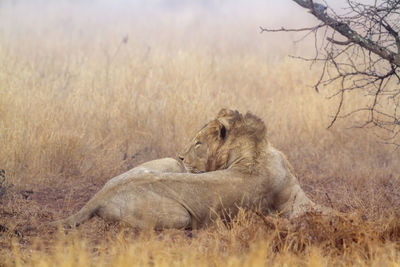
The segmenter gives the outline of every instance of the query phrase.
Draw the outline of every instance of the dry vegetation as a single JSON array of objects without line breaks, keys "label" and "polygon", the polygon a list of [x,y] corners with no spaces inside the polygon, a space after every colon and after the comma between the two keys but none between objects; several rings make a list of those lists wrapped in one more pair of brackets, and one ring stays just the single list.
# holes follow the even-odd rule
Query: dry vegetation
[{"label": "dry vegetation", "polygon": [[[398,266],[400,261],[400,221],[399,217],[400,155],[393,147],[381,144],[373,132],[360,129],[348,129],[349,121],[341,120],[332,129],[326,130],[337,103],[326,98],[329,88],[318,94],[309,87],[317,77],[317,69],[310,70],[306,63],[279,56],[284,53],[285,37],[258,36],[257,31],[260,22],[253,18],[248,24],[255,28],[249,31],[245,24],[231,32],[213,26],[221,22],[201,17],[207,22],[197,28],[196,35],[190,30],[199,21],[190,17],[184,27],[181,20],[171,20],[171,14],[149,26],[144,18],[128,21],[118,18],[98,22],[89,16],[78,17],[65,6],[51,6],[40,11],[50,18],[43,21],[28,12],[24,13],[27,21],[22,22],[17,19],[21,12],[31,10],[32,6],[0,6],[1,25],[0,37],[0,168],[6,171],[6,192],[0,198],[0,266],[238,266],[347,265]],[[195,131],[216,114],[221,107],[234,108],[244,112],[249,110],[263,118],[267,125],[271,142],[286,154],[294,166],[302,186],[313,200],[349,214],[330,218],[309,214],[292,222],[270,216],[265,218],[250,212],[242,212],[229,226],[219,221],[209,229],[194,231],[139,232],[95,218],[75,230],[66,232],[43,229],[21,232],[23,225],[38,225],[43,222],[66,216],[79,208],[110,178],[144,161],[166,156],[174,157]],[[360,104],[361,99],[348,100],[348,109]]]}]

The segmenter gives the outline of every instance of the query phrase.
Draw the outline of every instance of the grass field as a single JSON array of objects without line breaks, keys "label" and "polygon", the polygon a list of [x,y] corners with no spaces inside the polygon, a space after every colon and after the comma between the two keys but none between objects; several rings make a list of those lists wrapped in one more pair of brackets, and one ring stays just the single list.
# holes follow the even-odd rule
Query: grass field
[{"label": "grass field", "polygon": [[[289,53],[308,53],[313,44],[304,43],[293,47],[292,36],[260,35],[257,28],[265,23],[279,23],[266,19],[262,13],[251,17],[245,12],[233,17],[215,17],[203,11],[195,14],[181,9],[179,19],[173,11],[154,11],[151,23],[144,16],[110,15],[115,10],[107,9],[93,13],[89,4],[80,6],[78,16],[74,4],[67,1],[56,5],[0,4],[0,168],[6,171],[6,193],[0,197],[0,266],[305,266],[351,265],[371,266],[400,266],[400,176],[400,153],[389,145],[384,145],[373,130],[349,128],[362,117],[338,121],[331,129],[327,129],[338,102],[327,98],[335,90],[334,86],[317,93],[310,87],[318,78],[318,65],[310,69],[309,64],[284,56]],[[77,229],[66,232],[39,228],[25,233],[14,231],[25,225],[35,225],[63,217],[77,210],[109,179],[145,161],[166,156],[174,157],[198,129],[214,116],[223,107],[254,112],[266,122],[271,143],[286,154],[296,171],[302,187],[312,200],[347,214],[329,218],[309,214],[291,222],[270,216],[264,218],[244,210],[229,226],[218,221],[210,228],[194,231],[140,232],[94,218]],[[363,98],[348,98],[345,108],[349,110],[363,104]],[[238,11],[233,8],[228,10],[233,14]]]}]

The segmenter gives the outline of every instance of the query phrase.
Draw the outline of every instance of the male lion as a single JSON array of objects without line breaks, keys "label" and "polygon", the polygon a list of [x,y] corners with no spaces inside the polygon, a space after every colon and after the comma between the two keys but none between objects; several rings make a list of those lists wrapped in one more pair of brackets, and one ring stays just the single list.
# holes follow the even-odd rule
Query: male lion
[{"label": "male lion", "polygon": [[197,228],[211,223],[216,217],[228,214],[235,215],[240,207],[249,208],[260,208],[264,212],[278,212],[290,218],[297,216],[310,209],[323,210],[309,199],[301,188],[288,161],[282,153],[271,146],[266,137],[266,128],[262,120],[250,113],[243,115],[236,111],[222,109],[214,120],[205,125],[195,136],[179,157],[188,173],[181,173],[176,161],[172,159],[158,160],[164,163],[163,168],[151,162],[147,166],[140,166],[112,179],[76,214],[58,222],[66,226],[77,226],[96,214],[106,220],[121,221],[136,228]]}]

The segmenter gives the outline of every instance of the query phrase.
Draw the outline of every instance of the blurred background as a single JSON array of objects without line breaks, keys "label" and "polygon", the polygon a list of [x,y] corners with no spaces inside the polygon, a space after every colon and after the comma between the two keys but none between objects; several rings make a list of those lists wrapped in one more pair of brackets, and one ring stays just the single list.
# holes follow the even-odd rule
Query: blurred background
[{"label": "blurred background", "polygon": [[[128,38],[131,46],[138,46],[147,49],[161,46],[170,49],[184,49],[196,47],[212,47],[215,52],[230,52],[234,51],[262,55],[271,60],[277,57],[295,50],[293,34],[260,34],[259,26],[278,27],[284,26],[291,27],[311,25],[316,21],[293,1],[246,1],[242,0],[228,1],[168,1],[121,1],[92,1],[88,0],[80,1],[11,1],[3,0],[0,4],[0,10],[1,20],[0,33],[9,38],[42,43],[51,40],[56,39],[60,45],[90,45],[104,47],[113,42],[114,38]],[[282,40],[275,41],[278,38]]]}]

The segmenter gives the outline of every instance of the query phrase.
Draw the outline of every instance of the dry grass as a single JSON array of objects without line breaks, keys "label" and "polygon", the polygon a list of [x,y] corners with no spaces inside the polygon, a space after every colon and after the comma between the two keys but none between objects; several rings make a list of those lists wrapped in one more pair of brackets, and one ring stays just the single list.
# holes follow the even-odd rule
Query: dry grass
[{"label": "dry grass", "polygon": [[[43,10],[54,14],[49,21],[57,23],[51,27],[40,21],[33,27],[30,21],[7,31],[17,12],[10,6],[3,14],[5,25],[0,34],[0,167],[6,170],[8,189],[0,201],[0,225],[8,228],[0,228],[0,266],[195,266],[282,266],[303,265],[316,266],[341,265],[398,266],[400,261],[399,179],[400,155],[392,147],[380,144],[373,131],[346,128],[351,121],[340,121],[330,130],[326,130],[336,106],[335,100],[326,100],[329,89],[317,95],[309,86],[317,77],[317,68],[310,70],[307,64],[275,55],[284,54],[286,50],[274,50],[281,43],[268,37],[248,37],[258,33],[243,32],[244,37],[238,40],[226,33],[221,36],[208,24],[198,28],[199,35],[195,37],[184,27],[169,23],[170,32],[161,34],[142,20],[128,26],[102,24],[100,29],[81,26],[82,19],[72,18],[70,23],[57,18],[64,10]],[[302,186],[311,198],[317,202],[353,214],[326,219],[310,214],[292,222],[272,217],[262,218],[249,212],[243,212],[228,226],[219,221],[211,228],[198,231],[139,232],[95,219],[68,233],[41,230],[26,232],[22,237],[12,230],[26,224],[35,225],[58,218],[77,210],[110,178],[148,160],[166,156],[175,156],[195,131],[215,115],[222,106],[244,111],[249,110],[263,118],[267,125],[271,142],[286,154],[294,166]],[[347,110],[359,105],[362,100],[355,98],[348,102]],[[130,36],[127,43],[122,41],[126,33]],[[139,30],[146,25],[146,31]]]}]

